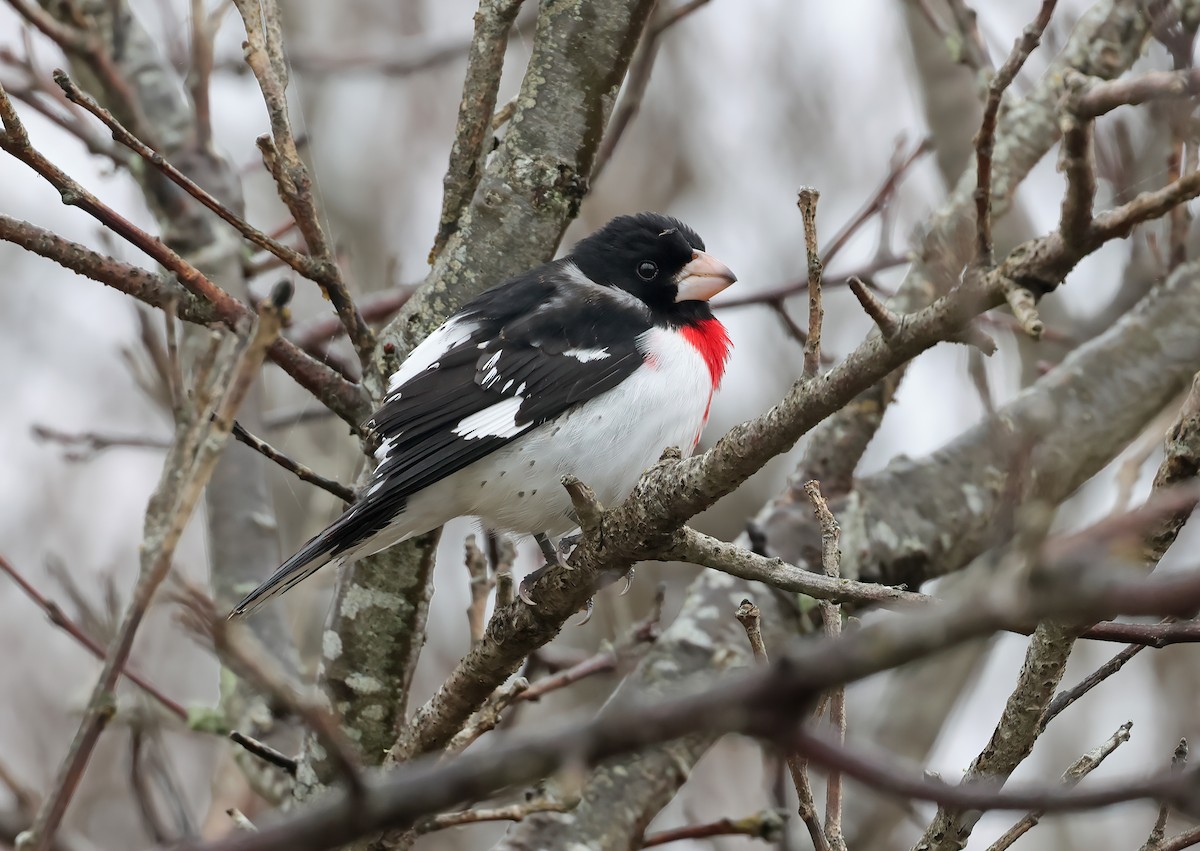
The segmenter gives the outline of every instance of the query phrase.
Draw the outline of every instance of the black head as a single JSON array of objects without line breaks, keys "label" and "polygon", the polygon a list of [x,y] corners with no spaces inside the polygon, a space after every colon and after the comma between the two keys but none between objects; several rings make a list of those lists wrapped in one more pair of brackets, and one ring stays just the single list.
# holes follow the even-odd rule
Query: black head
[{"label": "black head", "polygon": [[724,264],[704,251],[704,242],[691,228],[674,218],[649,212],[615,218],[598,231],[577,243],[569,257],[589,279],[597,283],[622,289],[647,304],[656,315],[668,321],[681,323],[711,316],[707,300],[737,280]]}]

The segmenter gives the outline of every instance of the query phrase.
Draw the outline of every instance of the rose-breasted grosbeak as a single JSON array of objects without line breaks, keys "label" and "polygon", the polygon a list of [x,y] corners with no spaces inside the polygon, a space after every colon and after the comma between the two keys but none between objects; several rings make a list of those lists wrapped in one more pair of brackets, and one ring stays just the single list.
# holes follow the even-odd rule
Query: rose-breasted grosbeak
[{"label": "rose-breasted grosbeak", "polygon": [[737,279],[723,263],[705,252],[701,237],[678,220],[655,213],[619,217],[577,244],[569,255],[508,280],[474,299],[417,346],[391,377],[384,403],[367,425],[380,437],[375,475],[353,506],[301,549],[234,609],[233,615],[248,613],[330,562],[347,563],[433,529],[458,516],[477,515],[488,528],[536,535],[546,551],[549,536],[561,535],[578,525],[560,478],[570,473],[589,485],[602,503],[613,504],[626,497],[641,474],[671,445],[690,453],[696,447],[729,354],[731,341],[707,301]]}]

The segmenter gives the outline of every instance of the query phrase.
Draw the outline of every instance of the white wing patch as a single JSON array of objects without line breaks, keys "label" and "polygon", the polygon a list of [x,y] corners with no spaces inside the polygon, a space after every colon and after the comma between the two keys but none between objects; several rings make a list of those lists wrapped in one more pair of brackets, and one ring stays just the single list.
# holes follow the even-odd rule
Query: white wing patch
[{"label": "white wing patch", "polygon": [[502,355],[502,351],[497,351],[481,366],[485,373],[479,383],[482,388],[489,389],[500,379],[500,375],[496,365]]},{"label": "white wing patch", "polygon": [[606,359],[611,356],[608,348],[577,348],[575,349],[568,349],[561,353],[565,356],[574,358],[583,363]]},{"label": "white wing patch", "polygon": [[388,457],[402,433],[399,432],[394,435],[389,437],[381,443],[375,451],[374,456],[378,462],[382,462]]},{"label": "white wing patch", "polygon": [[479,439],[489,437],[512,438],[527,430],[532,424],[517,425],[516,418],[524,399],[518,395],[504,400],[467,417],[460,421],[453,430],[454,434],[468,440]]},{"label": "white wing patch", "polygon": [[477,323],[456,318],[452,318],[433,332],[413,350],[389,379],[388,393],[393,394],[409,381],[425,370],[438,368],[440,359],[450,350],[468,340],[479,329]]}]

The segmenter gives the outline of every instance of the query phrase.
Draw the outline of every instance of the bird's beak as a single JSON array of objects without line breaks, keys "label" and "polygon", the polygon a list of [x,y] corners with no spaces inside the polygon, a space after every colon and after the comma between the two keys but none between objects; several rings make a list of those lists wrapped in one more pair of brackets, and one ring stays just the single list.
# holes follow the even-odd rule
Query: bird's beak
[{"label": "bird's beak", "polygon": [[704,251],[695,250],[691,261],[684,266],[678,276],[676,302],[690,301],[694,300],[707,301],[734,283],[737,279],[733,272],[722,262]]}]

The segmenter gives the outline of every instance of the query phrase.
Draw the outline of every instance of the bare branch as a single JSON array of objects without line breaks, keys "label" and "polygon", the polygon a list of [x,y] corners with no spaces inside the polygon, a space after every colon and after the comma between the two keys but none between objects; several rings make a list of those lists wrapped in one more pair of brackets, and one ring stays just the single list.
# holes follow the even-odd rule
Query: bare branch
[{"label": "bare branch", "polygon": [[316,281],[339,315],[364,368],[374,353],[376,343],[375,336],[358,311],[345,284],[331,245],[322,227],[311,189],[311,178],[299,152],[291,127],[287,103],[288,67],[282,43],[282,27],[277,0],[233,0],[245,25],[247,37],[243,47],[245,59],[261,88],[271,126],[271,135],[258,137],[257,142],[268,170],[275,179],[280,197],[289,210],[312,255],[312,279]]},{"label": "bare branch", "polygon": [[1072,104],[1072,109],[1081,119],[1094,119],[1124,105],[1139,105],[1156,99],[1180,99],[1193,96],[1200,92],[1200,69],[1194,68],[1180,71],[1152,71],[1128,78],[1106,81],[1090,80]]},{"label": "bare branch", "polygon": [[[840,527],[821,492],[819,482],[809,481],[803,487],[812,504],[821,531],[822,541],[821,557],[824,574],[831,579],[840,579]],[[825,832],[830,847],[836,851],[845,851],[846,847],[841,828],[842,808],[842,786],[840,772],[831,769],[827,781],[827,794]],[[839,745],[844,744],[846,736],[845,689],[839,686],[834,688],[829,695],[829,715],[835,731],[836,741]],[[822,601],[820,605],[824,634],[828,640],[836,640],[841,634],[841,609],[834,603]]]},{"label": "bare branch", "polygon": [[288,774],[294,777],[297,770],[297,761],[260,741],[235,730],[229,733],[229,739],[261,759],[270,764],[282,769]]},{"label": "bare branch", "polygon": [[[1120,745],[1129,739],[1132,721],[1124,723],[1109,739],[1096,748],[1084,755],[1067,769],[1061,778],[1065,787],[1071,787],[1077,784]],[[1005,851],[1018,839],[1039,823],[1045,812],[1034,810],[1027,814],[989,847],[987,851]]]},{"label": "bare branch", "polygon": [[503,807],[474,809],[440,814],[421,821],[416,825],[415,830],[419,835],[468,824],[492,821],[520,821],[532,814],[546,812],[567,813],[573,806],[572,802],[538,798],[526,802]]},{"label": "bare branch", "polygon": [[233,424],[235,412],[252,385],[268,349],[280,332],[283,309],[292,294],[290,288],[278,288],[274,296],[261,303],[257,328],[234,366],[232,357],[216,374],[217,383],[204,390],[207,395],[220,395],[211,418],[201,416],[179,426],[177,441],[164,466],[164,472],[147,514],[147,540],[142,550],[142,571],[125,613],[106,655],[104,666],[88,703],[88,709],[51,790],[19,847],[36,851],[48,850],[100,735],[115,710],[113,690],[132,647],[133,640],[154,595],[172,567],[175,548],[217,462]]},{"label": "bare branch", "polygon": [[482,0],[475,15],[475,27],[470,49],[454,140],[451,147],[449,164],[443,181],[444,195],[438,229],[431,252],[431,258],[440,253],[451,233],[457,230],[459,221],[474,193],[484,169],[484,159],[490,148],[493,117],[509,33],[524,0]]},{"label": "bare branch", "polygon": [[665,830],[649,835],[642,840],[641,847],[646,848],[659,846],[673,842],[691,839],[701,839],[719,836],[744,836],[775,844],[781,840],[786,829],[786,823],[781,813],[776,810],[763,810],[739,819],[725,818],[712,822]]},{"label": "bare branch", "polygon": [[[250,308],[211,282],[201,272],[160,241],[109,208],[45,158],[30,145],[27,134],[5,93],[0,87],[0,116],[7,132],[0,138],[0,147],[31,167],[58,189],[65,203],[79,207],[171,271],[193,299],[179,302],[179,318],[199,322],[221,321],[234,330],[254,317]],[[89,277],[130,294],[153,306],[164,307],[179,297],[158,276],[104,256],[27,223],[0,214],[0,239],[13,242]],[[367,417],[368,405],[363,392],[283,339],[272,344],[272,357],[289,371],[300,383],[329,404],[340,416],[355,425]]]},{"label": "bare branch", "polygon": [[[1147,840],[1139,851],[1156,851],[1163,846],[1167,821],[1170,814],[1170,803],[1165,801],[1160,804],[1156,820]],[[1186,739],[1180,739],[1172,755],[1171,766],[1175,771],[1184,771],[1188,755],[1188,745]]]},{"label": "bare branch", "polygon": [[335,496],[348,505],[356,502],[357,496],[353,489],[319,474],[308,467],[296,461],[246,430],[243,426],[235,422],[232,432],[234,438],[253,449],[300,479],[322,489]]},{"label": "bare branch", "polygon": [[1009,55],[990,82],[981,125],[975,140],[976,148],[976,186],[974,195],[976,210],[976,264],[985,270],[995,264],[991,227],[992,205],[992,161],[995,145],[998,115],[1002,97],[1031,53],[1038,46],[1056,5],[1056,0],[1044,0],[1035,19],[1025,30],[1015,43]]},{"label": "bare branch", "polygon": [[[4,557],[0,555],[0,570],[9,575],[22,591],[42,609],[51,623],[63,630],[98,659],[105,659],[105,650],[74,621],[68,617],[58,604],[44,597]],[[122,665],[120,671],[123,676],[138,686],[181,721],[187,722],[189,716],[186,708],[166,695],[154,685],[126,665]]]},{"label": "bare branch", "polygon": [[876,324],[885,340],[892,338],[899,330],[901,319],[893,312],[877,297],[869,290],[859,277],[851,276],[847,282],[849,287],[862,306],[864,310]]},{"label": "bare branch", "polygon": [[622,98],[613,113],[608,128],[596,154],[595,160],[588,182],[596,184],[625,132],[640,110],[664,33],[677,23],[709,2],[709,0],[687,0],[670,11],[655,16],[650,22],[631,60]]},{"label": "bare branch", "polygon": [[782,590],[805,594],[816,599],[826,599],[838,602],[871,603],[929,603],[933,599],[925,595],[883,585],[867,583],[819,574],[788,564],[777,558],[768,558],[685,527],[676,533],[674,540],[661,556],[662,560],[681,560],[723,571],[745,580],[762,582]]},{"label": "bare branch", "polygon": [[815,376],[820,368],[821,346],[821,331],[824,313],[822,302],[821,282],[823,267],[817,248],[816,209],[820,193],[812,187],[804,187],[799,192],[798,203],[803,221],[807,259],[809,310],[809,321],[804,353],[804,374],[810,377]]},{"label": "bare branch", "polygon": [[[798,812],[808,831],[815,851],[830,851],[826,833],[822,828],[816,809],[813,792],[807,771],[807,759],[793,751],[785,751],[785,759],[798,797]],[[760,609],[751,601],[745,598],[740,605],[735,615],[744,628],[757,664],[765,666],[770,663],[762,633]]]}]

